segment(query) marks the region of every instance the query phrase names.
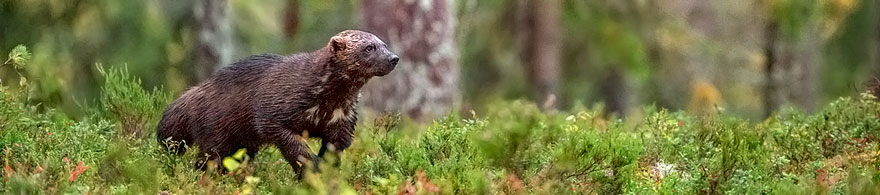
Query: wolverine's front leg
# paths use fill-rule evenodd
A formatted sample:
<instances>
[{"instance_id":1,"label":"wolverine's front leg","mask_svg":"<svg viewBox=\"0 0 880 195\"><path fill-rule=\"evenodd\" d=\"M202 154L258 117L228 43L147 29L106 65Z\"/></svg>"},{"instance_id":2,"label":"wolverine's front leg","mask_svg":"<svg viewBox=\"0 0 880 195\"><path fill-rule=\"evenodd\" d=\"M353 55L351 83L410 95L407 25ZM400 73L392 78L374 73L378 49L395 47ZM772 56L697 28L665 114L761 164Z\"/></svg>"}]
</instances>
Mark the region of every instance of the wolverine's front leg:
<instances>
[{"instance_id":1,"label":"wolverine's front leg","mask_svg":"<svg viewBox=\"0 0 880 195\"><path fill-rule=\"evenodd\" d=\"M337 167L340 165L341 157L342 152L350 146L352 141L354 128L354 122L342 121L335 124L330 124L325 130L325 134L322 140L322 145L319 151L318 155L319 159L323 160L327 159L324 154L331 154L334 160L333 164Z\"/></svg>"},{"instance_id":2,"label":"wolverine's front leg","mask_svg":"<svg viewBox=\"0 0 880 195\"><path fill-rule=\"evenodd\" d=\"M276 145L280 150L283 156L290 164L300 179L303 177L303 170L306 163L312 162L316 162L316 158L314 154L310 151L307 142L300 135L290 134L280 136L276 137L275 142Z\"/></svg>"},{"instance_id":3,"label":"wolverine's front leg","mask_svg":"<svg viewBox=\"0 0 880 195\"><path fill-rule=\"evenodd\" d=\"M283 156L288 162L294 170L300 180L303 176L303 166L310 162L315 161L316 157L309 149L307 142L301 135L296 134L287 128L285 128L278 123L272 120L263 118L259 118L255 121L260 127L261 135L266 139L271 140L274 145L278 147Z\"/></svg>"}]
</instances>

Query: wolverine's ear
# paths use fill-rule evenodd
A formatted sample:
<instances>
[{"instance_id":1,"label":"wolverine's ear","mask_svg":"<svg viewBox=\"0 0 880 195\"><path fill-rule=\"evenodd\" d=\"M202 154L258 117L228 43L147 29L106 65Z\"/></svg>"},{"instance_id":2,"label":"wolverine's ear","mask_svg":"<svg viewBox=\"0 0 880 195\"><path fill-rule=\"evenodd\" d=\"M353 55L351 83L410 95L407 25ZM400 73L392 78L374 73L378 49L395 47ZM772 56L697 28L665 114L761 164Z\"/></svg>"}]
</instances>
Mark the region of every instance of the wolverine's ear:
<instances>
[{"instance_id":1,"label":"wolverine's ear","mask_svg":"<svg viewBox=\"0 0 880 195\"><path fill-rule=\"evenodd\" d=\"M330 44L334 52L340 51L346 49L347 45L346 44L345 38L344 38L340 36L333 36L331 39Z\"/></svg>"}]
</instances>

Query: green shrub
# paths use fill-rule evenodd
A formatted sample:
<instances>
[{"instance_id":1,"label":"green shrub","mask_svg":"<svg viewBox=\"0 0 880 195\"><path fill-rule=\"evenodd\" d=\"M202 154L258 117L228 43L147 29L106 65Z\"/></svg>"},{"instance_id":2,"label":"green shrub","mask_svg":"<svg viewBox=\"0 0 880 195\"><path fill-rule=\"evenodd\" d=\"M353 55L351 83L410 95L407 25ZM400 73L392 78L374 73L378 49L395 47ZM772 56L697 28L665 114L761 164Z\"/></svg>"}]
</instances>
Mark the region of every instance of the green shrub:
<instances>
[{"instance_id":1,"label":"green shrub","mask_svg":"<svg viewBox=\"0 0 880 195\"><path fill-rule=\"evenodd\" d=\"M309 172L302 181L297 179L277 148L269 146L263 149L257 157L237 159L238 168L228 173L196 170L197 148L191 148L183 155L171 154L153 140L152 128L169 99L161 90L146 91L124 70L99 68L104 76L104 94L99 102L106 112L97 112L78 121L69 120L51 109L43 109L26 101L27 92L4 90L0 103L0 178L0 193L49 194L154 194L164 192L176 194L246 194L250 193L359 194L363 193L384 194L408 193L423 194L772 194L846 193L853 194L875 194L879 181L878 134L880 127L880 104L871 95L836 100L818 113L811 115L789 110L758 123L745 120L720 112L715 115L694 116L684 112L674 112L653 108L645 109L644 118L606 119L601 112L581 109L573 113L544 113L532 104L521 101L499 103L484 114L450 115L422 125L409 124L397 115L387 115L358 125L353 143L340 159L328 159L319 165L320 173ZM318 148L318 140L309 140L313 150ZM342 161L339 167L332 166L336 160Z\"/></svg>"},{"instance_id":2,"label":"green shrub","mask_svg":"<svg viewBox=\"0 0 880 195\"><path fill-rule=\"evenodd\" d=\"M134 138L142 138L153 131L157 119L168 102L168 96L163 90L156 88L149 91L143 89L140 80L129 75L127 68L116 68L112 67L107 71L100 64L97 69L104 79L101 86L102 93L100 101L109 118L118 122L121 131L121 135Z\"/></svg>"}]
</instances>

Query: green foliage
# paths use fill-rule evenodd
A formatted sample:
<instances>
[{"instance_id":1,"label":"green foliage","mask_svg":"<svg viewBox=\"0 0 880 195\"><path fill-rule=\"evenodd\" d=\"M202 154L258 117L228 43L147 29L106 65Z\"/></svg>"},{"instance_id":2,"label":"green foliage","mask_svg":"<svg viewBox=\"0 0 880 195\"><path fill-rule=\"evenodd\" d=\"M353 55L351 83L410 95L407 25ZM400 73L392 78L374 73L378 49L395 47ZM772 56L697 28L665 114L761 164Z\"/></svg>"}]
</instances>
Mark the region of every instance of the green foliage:
<instances>
[{"instance_id":1,"label":"green foliage","mask_svg":"<svg viewBox=\"0 0 880 195\"><path fill-rule=\"evenodd\" d=\"M565 0L560 2L560 91L557 102L564 107L579 103L593 104L603 98L599 92L609 70L621 71L631 91L651 90L631 96L637 102L659 101L668 107L683 108L688 99L669 99L665 93L688 94L689 83L665 82L682 76L664 70L705 76L719 87L730 110L756 118L762 112L750 92L762 87L751 82L728 82L746 80L761 70L763 42L762 30L766 19L778 20L785 37L827 38L825 29L841 29L841 36L818 45L825 45L821 72L822 92L819 99L850 94L854 81L864 81L871 76L873 41L875 33L877 5L875 1L847 0L762 0L746 3L715 1L699 7L704 1L682 3L636 0L614 1L591 1ZM163 85L170 93L179 93L196 82L191 77L198 23L193 19L193 1L126 1L102 0L82 1L21 0L4 2L0 22L9 27L0 43L4 55L23 42L34 55L21 72L31 82L33 95L30 100L62 111L73 118L82 118L88 110L84 110L81 102L100 98L101 77L94 67L95 62L116 65L126 64L131 74L139 76L147 87ZM523 72L521 25L523 9L515 8L516 1L484 0L455 2L456 39L460 58L463 99L467 107L482 112L491 101L516 99L529 94ZM231 60L247 55L267 52L282 54L312 50L324 46L328 37L340 30L360 26L360 1L351 0L330 2L318 0L290 1L271 0L267 1L229 1L229 26L233 40ZM298 17L288 17L286 7L289 2L299 2ZM20 77L11 71L0 71L1 78L12 83ZM297 24L299 30L291 37L285 37L286 23ZM743 71L749 74L719 74L715 72L737 73ZM811 27L822 28L815 33L808 31ZM687 68L690 64L699 65L697 70ZM663 88L651 89L655 82ZM861 10L848 17L852 10ZM387 40L391 46L395 40Z\"/></svg>"},{"instance_id":2,"label":"green foliage","mask_svg":"<svg viewBox=\"0 0 880 195\"><path fill-rule=\"evenodd\" d=\"M867 195L870 194L880 194L880 189L877 188L878 182L876 179L876 170L866 169L853 168L848 172L849 176L846 182L846 193L849 194Z\"/></svg>"},{"instance_id":3,"label":"green foliage","mask_svg":"<svg viewBox=\"0 0 880 195\"><path fill-rule=\"evenodd\" d=\"M153 194L159 190L159 172L160 164L155 157L141 154L133 154L133 151L146 150L154 149L152 144L127 144L131 140L117 139L109 148L101 162L98 171L98 176L104 181L118 186L113 193L136 194Z\"/></svg>"},{"instance_id":4,"label":"green foliage","mask_svg":"<svg viewBox=\"0 0 880 195\"><path fill-rule=\"evenodd\" d=\"M144 90L139 79L130 76L127 69L113 68L106 70L100 65L97 66L99 73L103 76L102 89L102 93L100 101L109 118L119 122L119 126L121 129L121 135L139 138L144 137L152 131L154 126L153 122L157 119L164 107L168 102L168 96L162 89L154 88L150 91Z\"/></svg>"},{"instance_id":5,"label":"green foliage","mask_svg":"<svg viewBox=\"0 0 880 195\"><path fill-rule=\"evenodd\" d=\"M77 122L58 117L54 110L41 111L21 100L24 92L4 92L0 102L0 144L2 161L0 193L49 194L70 193L153 194L164 192L179 194L252 194L256 193L349 194L369 193L380 194L408 193L421 194L485 194L489 193L528 194L600 193L605 194L773 194L836 193L876 194L878 171L877 141L880 130L880 104L872 95L839 99L817 114L809 115L789 110L756 124L720 112L716 115L692 116L686 113L647 108L644 119L608 120L600 111L584 110L573 113L543 113L535 105L521 101L493 105L485 114L451 115L422 126L401 122L400 115L386 115L359 125L353 144L340 159L327 158L318 165L320 172L306 171L303 180L298 180L276 147L267 147L255 158L246 157L244 150L221 161L228 172L195 169L201 158L193 147L182 155L172 154L158 144L151 133L144 133L142 139L120 135L127 118L102 111ZM161 110L148 106L167 101L161 93L144 91L124 70L103 71L107 79L104 89L112 92L101 102L130 115L134 113L156 116ZM310 142L315 149L318 142Z\"/></svg>"},{"instance_id":6,"label":"green foliage","mask_svg":"<svg viewBox=\"0 0 880 195\"><path fill-rule=\"evenodd\" d=\"M26 77L19 72L19 70L24 69L31 59L32 58L31 54L24 45L18 45L11 51L10 51L8 59L2 64L0 64L0 67L7 65L13 65L16 72L19 76L19 86L23 87L23 88L28 86L28 82ZM26 87L23 91L27 91Z\"/></svg>"},{"instance_id":7,"label":"green foliage","mask_svg":"<svg viewBox=\"0 0 880 195\"><path fill-rule=\"evenodd\" d=\"M590 28L586 28L588 37L587 43L592 44L592 48L600 48L590 52L589 58L597 58L590 61L606 69L617 66L625 68L635 79L644 80L650 75L650 66L648 58L648 46L640 35L637 27L633 26L632 21L627 21L628 18L622 17L615 17L615 13L613 13L613 6L606 2L592 1L579 2L582 6L574 6L572 14L578 16L573 22L586 22Z\"/></svg>"},{"instance_id":8,"label":"green foliage","mask_svg":"<svg viewBox=\"0 0 880 195\"><path fill-rule=\"evenodd\" d=\"M876 194L880 165L877 155L880 105L870 96L837 99L815 115L786 110L764 121L753 122L733 117L740 113L722 113L710 118L652 108L626 121L603 118L599 109L575 110L570 113L544 113L528 102L494 103L496 99L516 98L524 94L516 32L513 6L503 0L463 1L457 4L458 35L467 102L481 113L468 116L451 115L424 126L400 123L400 116L385 116L359 125L354 143L341 158L322 161L320 174L310 172L299 182L276 148L266 147L257 158L234 156L220 162L230 171L225 174L194 169L200 158L192 147L183 155L171 155L154 141L153 126L170 99L163 89L143 90L144 86L166 85L169 91L179 92L187 86L186 74L194 39L191 1L128 1L100 0L87 2L34 0L2 2L1 23L8 27L0 47L11 51L2 65L5 80L19 79L19 88L0 87L0 158L0 194L156 194L163 191L178 194L238 194L261 193L286 194L417 193L470 194L504 193L509 194L615 193L638 194L807 194L816 192ZM654 66L693 71L675 64L692 63L725 67L742 61L675 59L677 50L666 51L658 37L670 36L673 44L689 44L680 36L714 39L702 44L724 46L707 51L720 58L735 57L715 54L724 51L734 55L760 53L760 49L735 47L756 43L742 38L753 27L727 24L719 25L719 33L703 34L686 18L658 10L676 6L650 1L562 1L562 92L561 103L582 99L599 99L591 90L607 69L619 67L639 85L661 76ZM850 93L853 77L866 77L872 43L877 3L870 1L768 0L770 18L779 23L783 38L819 38L845 21L844 34L830 41L833 50L825 55L824 88L837 96ZM314 0L302 1L300 32L292 38L283 38L277 20L286 1L230 1L232 28L237 29L236 54L265 52L286 53L323 47L328 35L358 24L358 1L329 2ZM874 6L857 6L859 22L845 20L854 3ZM729 14L725 4L714 4L713 9L695 10ZM92 68L96 61L112 64L132 63L123 67ZM70 115L72 109L95 109L90 115ZM717 77L716 81L742 80L735 77ZM735 34L736 38L720 38L713 34ZM99 105L81 105L96 98ZM743 21L761 20L759 15ZM341 167L328 166L341 160ZM811 34L819 27L822 35ZM67 115L53 109L66 109Z\"/></svg>"},{"instance_id":9,"label":"green foliage","mask_svg":"<svg viewBox=\"0 0 880 195\"><path fill-rule=\"evenodd\" d=\"M810 24L812 22L816 22L821 13L821 3L817 0L774 0L770 1L770 11L772 19L778 22L785 38L791 38L798 39Z\"/></svg>"},{"instance_id":10,"label":"green foliage","mask_svg":"<svg viewBox=\"0 0 880 195\"><path fill-rule=\"evenodd\" d=\"M26 64L30 61L32 57L31 54L24 45L18 45L9 53L9 57L5 63L2 65L13 65L17 69L23 69Z\"/></svg>"},{"instance_id":11,"label":"green foliage","mask_svg":"<svg viewBox=\"0 0 880 195\"><path fill-rule=\"evenodd\" d=\"M11 194L30 195L34 195L41 194L40 188L36 183L34 177L26 177L19 175L15 175L10 177L7 184L9 187L8 193Z\"/></svg>"},{"instance_id":12,"label":"green foliage","mask_svg":"<svg viewBox=\"0 0 880 195\"><path fill-rule=\"evenodd\" d=\"M222 163L223 167L230 171L234 171L238 169L242 164L240 161L244 161L245 157L246 149L240 149L232 156L223 158Z\"/></svg>"}]
</instances>

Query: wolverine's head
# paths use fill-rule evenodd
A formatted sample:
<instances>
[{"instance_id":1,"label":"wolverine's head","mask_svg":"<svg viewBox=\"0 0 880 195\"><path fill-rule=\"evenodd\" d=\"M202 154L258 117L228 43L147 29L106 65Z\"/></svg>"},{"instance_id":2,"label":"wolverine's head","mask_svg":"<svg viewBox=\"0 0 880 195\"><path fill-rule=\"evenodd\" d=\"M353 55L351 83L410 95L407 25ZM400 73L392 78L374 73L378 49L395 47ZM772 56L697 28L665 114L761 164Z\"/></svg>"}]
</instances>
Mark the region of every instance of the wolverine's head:
<instances>
[{"instance_id":1,"label":"wolverine's head","mask_svg":"<svg viewBox=\"0 0 880 195\"><path fill-rule=\"evenodd\" d=\"M351 70L355 70L361 73L372 76L383 76L388 74L392 71L399 61L399 57L388 49L388 46L376 36L367 32L355 30L346 30L332 37L327 46L333 51L334 55L340 62L344 64L346 69Z\"/></svg>"}]
</instances>

